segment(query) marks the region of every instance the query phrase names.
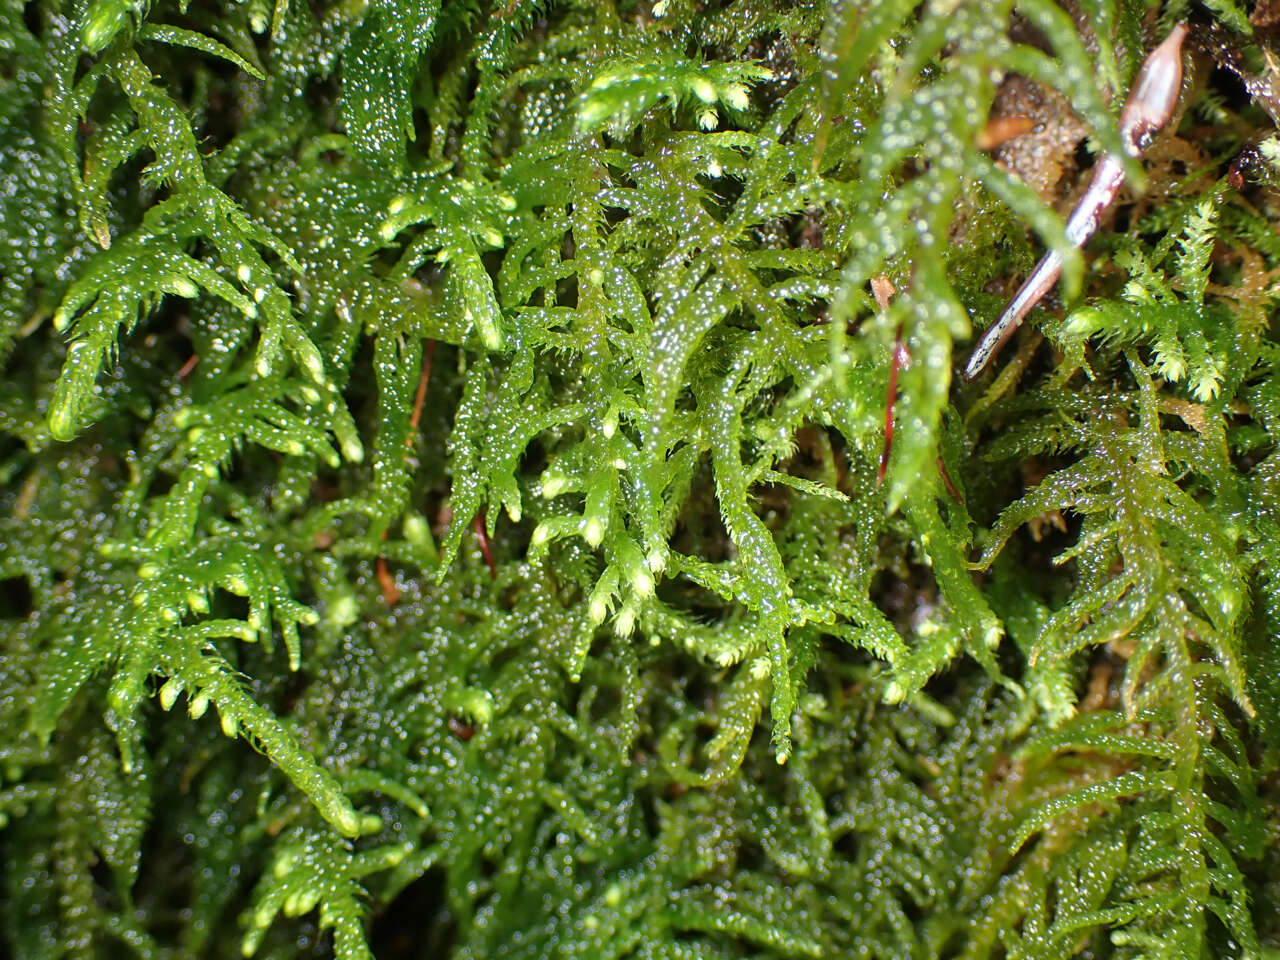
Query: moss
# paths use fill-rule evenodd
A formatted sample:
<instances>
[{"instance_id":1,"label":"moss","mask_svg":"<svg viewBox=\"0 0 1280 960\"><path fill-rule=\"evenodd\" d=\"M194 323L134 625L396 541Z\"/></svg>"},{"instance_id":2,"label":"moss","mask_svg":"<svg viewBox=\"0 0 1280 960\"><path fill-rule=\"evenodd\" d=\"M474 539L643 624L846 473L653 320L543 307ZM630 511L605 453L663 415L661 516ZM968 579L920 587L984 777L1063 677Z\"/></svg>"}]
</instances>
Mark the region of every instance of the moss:
<instances>
[{"instance_id":1,"label":"moss","mask_svg":"<svg viewBox=\"0 0 1280 960\"><path fill-rule=\"evenodd\" d=\"M41 0L0 10L0 633L0 915L7 951L18 958L93 957L965 957L1263 957L1280 948L1275 860L1280 391L1272 320L1279 263L1266 13L1231 2L1010 3L381 0L342 4ZM1183 18L1195 18L1182 105L1083 254L1066 249L1062 218L1087 178L1091 150L1120 151L1115 113L1147 48ZM1065 280L976 385L957 379L966 347L1046 245L1065 254Z\"/></svg>"}]
</instances>

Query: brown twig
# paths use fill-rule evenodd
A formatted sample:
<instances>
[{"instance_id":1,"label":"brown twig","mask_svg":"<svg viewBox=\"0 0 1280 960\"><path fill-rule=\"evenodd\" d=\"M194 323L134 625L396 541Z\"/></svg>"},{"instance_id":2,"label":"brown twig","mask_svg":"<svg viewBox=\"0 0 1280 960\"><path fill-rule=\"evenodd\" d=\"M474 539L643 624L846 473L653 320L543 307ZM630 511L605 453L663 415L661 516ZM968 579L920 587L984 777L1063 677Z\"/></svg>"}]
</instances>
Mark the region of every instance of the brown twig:
<instances>
[{"instance_id":1,"label":"brown twig","mask_svg":"<svg viewBox=\"0 0 1280 960\"><path fill-rule=\"evenodd\" d=\"M419 428L422 410L429 381L435 344L435 340L427 340L424 352L423 362L409 425L410 429L406 439L406 447L412 447Z\"/></svg>"},{"instance_id":2,"label":"brown twig","mask_svg":"<svg viewBox=\"0 0 1280 960\"><path fill-rule=\"evenodd\" d=\"M473 523L473 531L485 562L491 572L491 578L496 579L496 564L485 529L484 514L481 512L476 514Z\"/></svg>"}]
</instances>

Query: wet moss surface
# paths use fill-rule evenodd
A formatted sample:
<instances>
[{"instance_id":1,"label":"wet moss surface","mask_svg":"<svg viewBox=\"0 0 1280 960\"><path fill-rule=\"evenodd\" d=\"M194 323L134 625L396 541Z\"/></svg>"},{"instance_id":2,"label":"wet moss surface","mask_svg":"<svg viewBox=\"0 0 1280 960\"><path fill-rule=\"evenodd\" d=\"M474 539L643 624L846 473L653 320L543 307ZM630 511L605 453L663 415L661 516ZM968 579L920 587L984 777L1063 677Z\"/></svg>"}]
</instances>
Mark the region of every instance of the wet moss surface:
<instances>
[{"instance_id":1,"label":"wet moss surface","mask_svg":"<svg viewBox=\"0 0 1280 960\"><path fill-rule=\"evenodd\" d=\"M1273 327L1280 265L1275 4L1030 0L989 3L785 0L379 0L347 3L34 0L0 9L0 930L13 957L739 958L1267 957L1277 949L1276 767L1280 736L1280 350ZM1080 251L1062 226L1103 155L1124 153L1117 117L1143 58L1180 21L1189 25L1180 102ZM1064 257L1064 277L975 383L959 376L971 345L1047 249Z\"/></svg>"}]
</instances>

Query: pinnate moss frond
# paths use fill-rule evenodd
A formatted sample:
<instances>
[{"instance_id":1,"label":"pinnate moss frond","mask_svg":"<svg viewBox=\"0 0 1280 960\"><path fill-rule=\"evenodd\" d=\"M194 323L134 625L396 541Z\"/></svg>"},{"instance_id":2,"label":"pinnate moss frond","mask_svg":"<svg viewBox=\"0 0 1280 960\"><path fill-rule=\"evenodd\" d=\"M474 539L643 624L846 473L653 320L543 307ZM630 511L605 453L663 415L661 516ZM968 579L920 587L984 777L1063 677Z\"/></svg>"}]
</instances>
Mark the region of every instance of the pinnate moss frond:
<instances>
[{"instance_id":1,"label":"pinnate moss frond","mask_svg":"<svg viewBox=\"0 0 1280 960\"><path fill-rule=\"evenodd\" d=\"M1273 118L1265 4L1022 0L991 3L398 0L337 4L40 0L0 12L0 656L0 929L13 956L716 958L1266 957L1280 938L1273 873L1280 553ZM1140 159L1126 156L1115 117L1148 50L1181 19L1222 66L1187 83L1180 112ZM957 378L961 355L1045 249L1062 255L1065 276L977 384ZM1127 184L1083 251L1062 227L1100 152L1122 156Z\"/></svg>"}]
</instances>

